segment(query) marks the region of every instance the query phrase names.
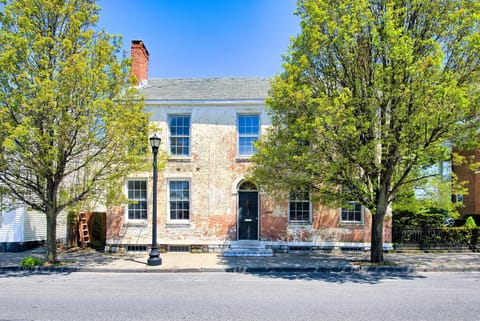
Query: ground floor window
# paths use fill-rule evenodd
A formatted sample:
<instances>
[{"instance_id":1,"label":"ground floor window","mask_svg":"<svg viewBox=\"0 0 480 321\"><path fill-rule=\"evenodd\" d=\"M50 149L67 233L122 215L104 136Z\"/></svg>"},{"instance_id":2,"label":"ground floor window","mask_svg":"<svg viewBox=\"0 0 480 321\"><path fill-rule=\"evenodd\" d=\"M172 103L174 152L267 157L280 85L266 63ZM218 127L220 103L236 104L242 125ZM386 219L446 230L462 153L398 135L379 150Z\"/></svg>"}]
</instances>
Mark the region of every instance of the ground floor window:
<instances>
[{"instance_id":1,"label":"ground floor window","mask_svg":"<svg viewBox=\"0 0 480 321\"><path fill-rule=\"evenodd\" d=\"M146 180L127 180L127 186L128 208L127 207L128 217L129 220L147 220L147 184Z\"/></svg>"},{"instance_id":2,"label":"ground floor window","mask_svg":"<svg viewBox=\"0 0 480 321\"><path fill-rule=\"evenodd\" d=\"M169 182L169 206L170 220L190 220L190 182L187 180L174 180Z\"/></svg>"},{"instance_id":3,"label":"ground floor window","mask_svg":"<svg viewBox=\"0 0 480 321\"><path fill-rule=\"evenodd\" d=\"M290 193L289 198L289 222L310 222L311 212L311 205L309 192L301 191L298 191Z\"/></svg>"},{"instance_id":4,"label":"ground floor window","mask_svg":"<svg viewBox=\"0 0 480 321\"><path fill-rule=\"evenodd\" d=\"M341 221L347 223L363 223L363 206L359 203L354 201L350 201L352 202L349 202L348 206L342 208L341 211Z\"/></svg>"}]
</instances>

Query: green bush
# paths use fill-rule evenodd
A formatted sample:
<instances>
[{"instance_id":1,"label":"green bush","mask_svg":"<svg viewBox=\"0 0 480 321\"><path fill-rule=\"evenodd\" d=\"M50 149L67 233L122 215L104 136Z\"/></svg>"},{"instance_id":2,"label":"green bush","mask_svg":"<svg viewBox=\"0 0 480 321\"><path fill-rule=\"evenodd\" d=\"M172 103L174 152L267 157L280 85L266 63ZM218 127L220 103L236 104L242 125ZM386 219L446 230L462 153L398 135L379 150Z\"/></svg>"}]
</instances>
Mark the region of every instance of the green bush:
<instances>
[{"instance_id":1,"label":"green bush","mask_svg":"<svg viewBox=\"0 0 480 321\"><path fill-rule=\"evenodd\" d=\"M443 222L445 218L445 214L433 211L426 213L416 213L408 211L393 211L393 225L399 228L439 228L443 227Z\"/></svg>"},{"instance_id":2,"label":"green bush","mask_svg":"<svg viewBox=\"0 0 480 321\"><path fill-rule=\"evenodd\" d=\"M477 225L473 217L471 216L469 216L466 221L464 225L465 228L470 229L476 229L477 227Z\"/></svg>"},{"instance_id":3,"label":"green bush","mask_svg":"<svg viewBox=\"0 0 480 321\"><path fill-rule=\"evenodd\" d=\"M43 263L44 262L40 259L35 257L30 256L26 256L21 262L21 267L26 268L32 268L35 266L42 265Z\"/></svg>"}]
</instances>

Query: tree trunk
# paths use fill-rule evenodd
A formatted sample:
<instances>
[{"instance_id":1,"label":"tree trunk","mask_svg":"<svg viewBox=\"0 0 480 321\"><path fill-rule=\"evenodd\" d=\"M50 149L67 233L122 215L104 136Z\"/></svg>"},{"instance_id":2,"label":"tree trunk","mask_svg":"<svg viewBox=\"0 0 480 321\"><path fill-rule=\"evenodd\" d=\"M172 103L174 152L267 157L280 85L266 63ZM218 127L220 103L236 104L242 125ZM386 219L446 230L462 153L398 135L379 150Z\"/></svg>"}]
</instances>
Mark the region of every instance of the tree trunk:
<instances>
[{"instance_id":1,"label":"tree trunk","mask_svg":"<svg viewBox=\"0 0 480 321\"><path fill-rule=\"evenodd\" d=\"M382 263L384 259L383 256L383 226L385 214L385 210L381 212L378 212L372 216L371 237L371 262L376 263Z\"/></svg>"},{"instance_id":2,"label":"tree trunk","mask_svg":"<svg viewBox=\"0 0 480 321\"><path fill-rule=\"evenodd\" d=\"M58 263L57 257L56 236L57 218L57 214L53 210L49 210L46 214L47 231L46 250L46 257L49 263L54 263L52 264Z\"/></svg>"}]
</instances>

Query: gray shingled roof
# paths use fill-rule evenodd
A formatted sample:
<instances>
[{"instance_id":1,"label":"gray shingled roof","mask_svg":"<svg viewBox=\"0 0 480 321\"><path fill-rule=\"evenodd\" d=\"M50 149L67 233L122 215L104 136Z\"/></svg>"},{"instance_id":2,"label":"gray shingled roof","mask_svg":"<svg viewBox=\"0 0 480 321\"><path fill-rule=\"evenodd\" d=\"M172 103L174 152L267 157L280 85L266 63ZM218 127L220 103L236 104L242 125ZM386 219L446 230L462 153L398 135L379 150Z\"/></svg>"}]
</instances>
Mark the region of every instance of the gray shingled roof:
<instances>
[{"instance_id":1,"label":"gray shingled roof","mask_svg":"<svg viewBox=\"0 0 480 321\"><path fill-rule=\"evenodd\" d=\"M147 84L139 90L147 100L251 100L266 99L270 85L270 79L266 78L194 78L190 79L149 79Z\"/></svg>"}]
</instances>

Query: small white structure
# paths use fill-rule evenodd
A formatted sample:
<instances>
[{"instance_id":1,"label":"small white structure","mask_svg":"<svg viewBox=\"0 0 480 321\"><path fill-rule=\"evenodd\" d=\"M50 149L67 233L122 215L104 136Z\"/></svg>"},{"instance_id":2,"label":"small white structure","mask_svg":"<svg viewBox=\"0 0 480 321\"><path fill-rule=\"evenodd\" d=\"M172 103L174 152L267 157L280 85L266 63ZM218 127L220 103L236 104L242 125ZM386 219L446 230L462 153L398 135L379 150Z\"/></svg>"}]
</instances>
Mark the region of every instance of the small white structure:
<instances>
[{"instance_id":1,"label":"small white structure","mask_svg":"<svg viewBox=\"0 0 480 321\"><path fill-rule=\"evenodd\" d=\"M43 243L46 239L46 215L36 211L28 210L24 205L10 211L2 212L0 216L0 252L17 252L22 251L33 245ZM57 220L57 239L66 239L67 223L66 215L60 214Z\"/></svg>"}]
</instances>

